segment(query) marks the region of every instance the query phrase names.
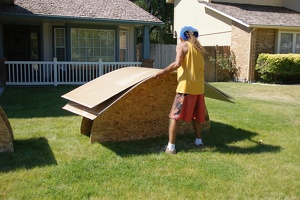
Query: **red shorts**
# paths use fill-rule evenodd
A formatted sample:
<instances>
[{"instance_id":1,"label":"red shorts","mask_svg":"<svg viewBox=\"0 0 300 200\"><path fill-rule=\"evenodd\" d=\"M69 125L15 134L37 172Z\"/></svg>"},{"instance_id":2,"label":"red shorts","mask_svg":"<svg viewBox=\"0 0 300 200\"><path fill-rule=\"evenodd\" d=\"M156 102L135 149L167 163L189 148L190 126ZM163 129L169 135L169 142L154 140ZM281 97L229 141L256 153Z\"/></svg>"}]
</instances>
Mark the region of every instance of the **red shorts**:
<instances>
[{"instance_id":1,"label":"red shorts","mask_svg":"<svg viewBox=\"0 0 300 200\"><path fill-rule=\"evenodd\" d=\"M204 94L194 95L177 93L174 100L169 116L170 118L178 120L183 120L187 122L189 122L193 119L201 123L205 123L205 105Z\"/></svg>"}]
</instances>

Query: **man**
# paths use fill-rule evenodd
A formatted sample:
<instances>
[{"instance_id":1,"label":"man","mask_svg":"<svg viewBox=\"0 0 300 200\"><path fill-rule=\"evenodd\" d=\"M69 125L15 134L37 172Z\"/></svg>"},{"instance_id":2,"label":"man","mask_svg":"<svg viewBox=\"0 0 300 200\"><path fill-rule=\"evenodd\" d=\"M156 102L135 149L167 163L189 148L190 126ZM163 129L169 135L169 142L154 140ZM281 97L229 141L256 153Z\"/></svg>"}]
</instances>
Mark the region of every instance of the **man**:
<instances>
[{"instance_id":1,"label":"man","mask_svg":"<svg viewBox=\"0 0 300 200\"><path fill-rule=\"evenodd\" d=\"M198 35L198 31L194 28L190 26L184 26L180 32L180 43L177 44L176 49L176 60L166 68L158 73L156 76L158 78L177 69L177 79L178 83L176 91L176 95L169 115L170 119L169 126L169 141L167 146L165 152L171 154L176 154L175 144L176 138L178 120L183 120L188 122L192 119L196 137L195 144L198 147L203 147L201 131L201 123L205 122L205 112L204 89L204 56L205 50L197 39Z\"/></svg>"}]
</instances>

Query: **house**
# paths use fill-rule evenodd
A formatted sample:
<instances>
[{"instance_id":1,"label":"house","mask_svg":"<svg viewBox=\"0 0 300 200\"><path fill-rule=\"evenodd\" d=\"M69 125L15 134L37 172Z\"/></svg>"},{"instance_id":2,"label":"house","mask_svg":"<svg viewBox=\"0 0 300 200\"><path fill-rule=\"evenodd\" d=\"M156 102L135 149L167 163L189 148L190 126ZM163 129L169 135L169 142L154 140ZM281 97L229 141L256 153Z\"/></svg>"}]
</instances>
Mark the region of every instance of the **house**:
<instances>
[{"instance_id":1,"label":"house","mask_svg":"<svg viewBox=\"0 0 300 200\"><path fill-rule=\"evenodd\" d=\"M174 25L175 35L179 33L181 28L186 25L191 25L198 29L199 33L199 40L203 46L230 46L231 50L236 55L236 64L240 69L240 74L239 78L241 81L254 82L258 77L255 71L255 66L257 58L260 53L300 53L300 1L292 0L204 0L190 0L186 1L182 0L166 0L168 3L174 3Z\"/></svg>"},{"instance_id":2,"label":"house","mask_svg":"<svg viewBox=\"0 0 300 200\"><path fill-rule=\"evenodd\" d=\"M5 57L7 61L51 61L55 57L60 61L97 62L101 58L107 62L123 62L128 61L132 62L136 60L136 35L137 29L143 29L144 34L143 49L143 59L150 59L150 51L149 26L160 26L164 23L128 0L116 0L112 1L102 0L73 0L69 1L61 0L0 0L0 58Z\"/></svg>"}]
</instances>

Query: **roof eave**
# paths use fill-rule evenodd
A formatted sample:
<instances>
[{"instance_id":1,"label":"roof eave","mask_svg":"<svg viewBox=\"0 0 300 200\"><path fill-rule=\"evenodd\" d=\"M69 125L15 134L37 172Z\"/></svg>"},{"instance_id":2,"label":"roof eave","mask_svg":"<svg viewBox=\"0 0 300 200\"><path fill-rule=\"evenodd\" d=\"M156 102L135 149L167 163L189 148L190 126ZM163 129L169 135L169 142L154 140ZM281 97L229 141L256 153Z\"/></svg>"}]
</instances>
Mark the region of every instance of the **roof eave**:
<instances>
[{"instance_id":1,"label":"roof eave","mask_svg":"<svg viewBox=\"0 0 300 200\"><path fill-rule=\"evenodd\" d=\"M221 12L221 11L211 7L205 4L203 4L205 8L209 9L221 15L234 21L243 25L247 27L250 27L250 25L242 21L227 14L223 12Z\"/></svg>"},{"instance_id":2,"label":"roof eave","mask_svg":"<svg viewBox=\"0 0 300 200\"><path fill-rule=\"evenodd\" d=\"M252 24L248 26L250 27L248 28L254 28L269 29L279 29L294 30L300 30L300 27L292 26L285 26L281 25L283 26L273 25L262 25Z\"/></svg>"},{"instance_id":3,"label":"roof eave","mask_svg":"<svg viewBox=\"0 0 300 200\"><path fill-rule=\"evenodd\" d=\"M203 4L204 6L205 7L215 12L220 14L221 15L234 21L248 28L260 28L277 29L287 29L296 30L300 30L300 27L291 26L277 25L266 25L252 24L248 24L242 21L227 14L209 6L205 4Z\"/></svg>"},{"instance_id":4,"label":"roof eave","mask_svg":"<svg viewBox=\"0 0 300 200\"><path fill-rule=\"evenodd\" d=\"M30 19L30 18L35 19L54 20L62 20L71 21L73 20L85 22L89 21L90 22L97 22L115 24L127 24L134 25L132 24L139 25L149 25L158 26L162 26L165 24L162 22L152 22L148 21L130 20L111 19L101 18L95 18L81 17L77 17L57 16L53 16L37 15L17 14L5 14L1 13L0 16L15 17L21 18L25 18Z\"/></svg>"}]
</instances>

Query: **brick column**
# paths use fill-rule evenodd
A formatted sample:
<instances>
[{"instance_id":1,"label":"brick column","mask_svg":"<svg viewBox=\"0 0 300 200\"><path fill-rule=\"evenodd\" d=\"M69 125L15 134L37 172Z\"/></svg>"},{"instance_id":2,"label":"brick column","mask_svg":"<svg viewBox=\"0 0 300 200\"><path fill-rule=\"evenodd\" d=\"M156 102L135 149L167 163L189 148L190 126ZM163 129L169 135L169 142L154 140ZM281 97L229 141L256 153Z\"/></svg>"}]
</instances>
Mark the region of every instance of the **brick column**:
<instances>
[{"instance_id":1,"label":"brick column","mask_svg":"<svg viewBox=\"0 0 300 200\"><path fill-rule=\"evenodd\" d=\"M5 60L7 59L3 58L0 58L0 86L5 86L6 84L6 73Z\"/></svg>"},{"instance_id":2,"label":"brick column","mask_svg":"<svg viewBox=\"0 0 300 200\"><path fill-rule=\"evenodd\" d=\"M142 67L153 68L153 64L154 60L152 59L141 59L142 65Z\"/></svg>"}]
</instances>

